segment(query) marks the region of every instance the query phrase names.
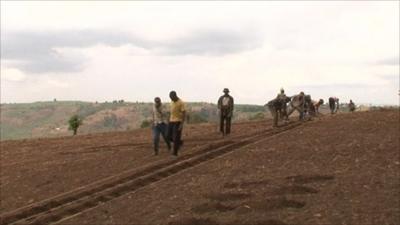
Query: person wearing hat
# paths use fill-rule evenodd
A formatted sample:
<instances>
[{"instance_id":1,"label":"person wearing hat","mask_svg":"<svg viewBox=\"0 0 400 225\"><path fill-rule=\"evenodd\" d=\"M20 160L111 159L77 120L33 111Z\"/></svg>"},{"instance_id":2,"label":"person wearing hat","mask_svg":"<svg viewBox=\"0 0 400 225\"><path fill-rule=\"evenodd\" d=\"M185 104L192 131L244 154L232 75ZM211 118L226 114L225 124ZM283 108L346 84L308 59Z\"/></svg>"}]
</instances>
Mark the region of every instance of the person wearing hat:
<instances>
[{"instance_id":1,"label":"person wearing hat","mask_svg":"<svg viewBox=\"0 0 400 225\"><path fill-rule=\"evenodd\" d=\"M167 129L166 124L166 116L164 108L159 97L156 97L154 100L153 110L152 115L153 113L153 128L152 126L153 135L154 155L158 155L159 149L159 145L160 135L161 135L167 145L169 151L171 148L170 142L167 140L166 133Z\"/></svg>"},{"instance_id":2,"label":"person wearing hat","mask_svg":"<svg viewBox=\"0 0 400 225\"><path fill-rule=\"evenodd\" d=\"M169 123L168 128L168 140L173 142L173 155L176 156L178 155L178 151L184 142L181 139L182 132L184 121L185 123L186 112L185 105L183 101L178 97L176 92L175 91L171 91L169 95L171 100L171 110Z\"/></svg>"},{"instance_id":3,"label":"person wearing hat","mask_svg":"<svg viewBox=\"0 0 400 225\"><path fill-rule=\"evenodd\" d=\"M280 99L284 99L286 97L285 92L283 88L281 88L280 91L280 93L278 93L277 98Z\"/></svg>"},{"instance_id":4,"label":"person wearing hat","mask_svg":"<svg viewBox=\"0 0 400 225\"><path fill-rule=\"evenodd\" d=\"M220 115L220 131L223 135L224 136L230 134L231 126L231 121L233 113L234 105L234 101L233 97L229 95L229 89L224 87L223 91L224 95L221 96L218 101L218 108Z\"/></svg>"},{"instance_id":5,"label":"person wearing hat","mask_svg":"<svg viewBox=\"0 0 400 225\"><path fill-rule=\"evenodd\" d=\"M287 113L287 103L290 102L291 99L285 95L283 88L281 88L280 92L277 96L277 97L271 100L266 104L263 106L267 106L273 118L273 127L277 127L278 125L278 121L279 119L283 120L282 119L288 120Z\"/></svg>"},{"instance_id":6,"label":"person wearing hat","mask_svg":"<svg viewBox=\"0 0 400 225\"><path fill-rule=\"evenodd\" d=\"M279 93L276 98L279 102L280 100L281 106L279 112L279 118L282 119L288 120L287 111L287 103L291 100L289 99L288 101L288 97L287 97L283 88L281 88Z\"/></svg>"}]
</instances>

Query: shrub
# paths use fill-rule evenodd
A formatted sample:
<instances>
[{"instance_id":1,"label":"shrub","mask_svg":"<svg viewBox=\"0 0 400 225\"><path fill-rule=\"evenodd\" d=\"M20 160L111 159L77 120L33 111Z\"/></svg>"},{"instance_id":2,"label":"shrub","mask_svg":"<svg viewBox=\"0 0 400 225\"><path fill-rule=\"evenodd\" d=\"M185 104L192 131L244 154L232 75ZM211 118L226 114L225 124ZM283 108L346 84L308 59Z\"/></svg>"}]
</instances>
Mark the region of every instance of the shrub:
<instances>
[{"instance_id":1,"label":"shrub","mask_svg":"<svg viewBox=\"0 0 400 225\"><path fill-rule=\"evenodd\" d=\"M80 125L82 125L82 120L78 115L74 115L69 119L68 124L69 122L69 130L72 130L73 131L73 135L76 135L77 133L77 131Z\"/></svg>"}]
</instances>

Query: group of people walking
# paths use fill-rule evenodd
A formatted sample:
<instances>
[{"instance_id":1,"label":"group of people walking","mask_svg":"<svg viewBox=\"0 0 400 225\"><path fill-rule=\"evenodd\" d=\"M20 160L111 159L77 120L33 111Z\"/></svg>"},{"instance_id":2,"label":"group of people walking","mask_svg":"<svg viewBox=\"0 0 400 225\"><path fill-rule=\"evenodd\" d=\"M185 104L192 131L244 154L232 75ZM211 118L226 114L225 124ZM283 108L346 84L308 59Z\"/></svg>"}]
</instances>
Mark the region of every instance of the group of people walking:
<instances>
[{"instance_id":1,"label":"group of people walking","mask_svg":"<svg viewBox=\"0 0 400 225\"><path fill-rule=\"evenodd\" d=\"M163 138L169 151L173 150L172 155L177 156L180 148L183 144L182 135L183 126L185 122L186 114L186 110L185 103L180 99L175 91L171 91L169 94L171 101L169 119L165 108L162 103L159 97L154 98L153 115L153 134L154 154L159 155L159 148L160 136ZM290 97L286 96L284 89L281 88L280 93L273 99L266 104L273 117L273 126L276 127L279 119L283 120L287 122L290 116L294 111L298 111L300 120L303 120L307 115L312 116L316 116L319 112L319 107L324 103L323 99L319 99L319 101L313 101L310 95L307 95L303 92ZM231 131L231 125L234 107L234 98L229 93L229 89L224 87L223 92L224 94L219 98L217 104L220 120L219 130L223 136L229 135ZM339 99L336 97L330 97L328 101L331 113L334 114L339 110ZM350 99L349 107L351 112L355 111L355 103ZM289 104L290 108L288 111L288 105Z\"/></svg>"},{"instance_id":2,"label":"group of people walking","mask_svg":"<svg viewBox=\"0 0 400 225\"><path fill-rule=\"evenodd\" d=\"M162 136L166 144L169 151L171 151L171 147L173 147L173 155L177 157L179 148L183 145L183 141L181 137L182 133L183 125L185 121L186 113L185 105L183 101L178 97L176 91L172 91L168 94L171 100L171 105L170 116L168 120L165 108L162 103L159 97L154 98L153 115L153 132L154 154L158 156L159 150L159 145L160 135ZM173 146L170 146L172 142Z\"/></svg>"},{"instance_id":3,"label":"group of people walking","mask_svg":"<svg viewBox=\"0 0 400 225\"><path fill-rule=\"evenodd\" d=\"M169 151L173 150L172 155L177 156L180 148L183 144L182 135L182 131L186 116L186 110L185 103L180 99L175 91L171 91L169 94L171 101L169 119L165 108L159 97L155 97L152 116L153 126L152 125L153 134L154 154L159 155L159 148L160 136L163 138ZM234 103L233 97L229 95L229 89L224 87L223 94L218 101L218 106L220 117L220 131L223 136L229 135L231 130L231 120L233 115Z\"/></svg>"}]
</instances>

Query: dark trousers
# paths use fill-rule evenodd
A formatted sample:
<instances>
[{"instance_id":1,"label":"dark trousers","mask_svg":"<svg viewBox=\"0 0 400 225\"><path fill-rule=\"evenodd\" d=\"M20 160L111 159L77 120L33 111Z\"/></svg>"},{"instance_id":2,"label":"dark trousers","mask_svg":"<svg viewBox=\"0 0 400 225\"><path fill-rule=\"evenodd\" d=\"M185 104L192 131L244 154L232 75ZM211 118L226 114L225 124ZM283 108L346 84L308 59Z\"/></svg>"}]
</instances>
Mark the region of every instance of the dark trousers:
<instances>
[{"instance_id":1,"label":"dark trousers","mask_svg":"<svg viewBox=\"0 0 400 225\"><path fill-rule=\"evenodd\" d=\"M220 122L220 132L224 133L223 134L223 135L230 134L231 124L231 117L226 115L223 113L221 113Z\"/></svg>"},{"instance_id":2,"label":"dark trousers","mask_svg":"<svg viewBox=\"0 0 400 225\"><path fill-rule=\"evenodd\" d=\"M182 130L179 130L179 128L181 124L181 122L169 122L168 127L168 140L174 144L173 149L173 153L174 155L178 155L178 151L180 147L183 143L182 139L181 141Z\"/></svg>"},{"instance_id":3,"label":"dark trousers","mask_svg":"<svg viewBox=\"0 0 400 225\"><path fill-rule=\"evenodd\" d=\"M287 107L285 103L283 107L282 105L282 109L279 111L280 119L284 119L288 120Z\"/></svg>"},{"instance_id":4,"label":"dark trousers","mask_svg":"<svg viewBox=\"0 0 400 225\"><path fill-rule=\"evenodd\" d=\"M331 101L329 101L329 105L331 113L331 114L335 113L335 110L336 106L335 108L335 102Z\"/></svg>"},{"instance_id":5,"label":"dark trousers","mask_svg":"<svg viewBox=\"0 0 400 225\"><path fill-rule=\"evenodd\" d=\"M273 118L273 126L276 127L278 126L278 118L280 113L281 112L277 110L274 106L270 105L268 107L270 111Z\"/></svg>"},{"instance_id":6,"label":"dark trousers","mask_svg":"<svg viewBox=\"0 0 400 225\"><path fill-rule=\"evenodd\" d=\"M158 124L153 126L153 141L155 154L158 154L159 149L159 145L160 135L162 136L169 149L171 148L170 145L170 143L167 138L167 127L165 123L160 123Z\"/></svg>"}]
</instances>

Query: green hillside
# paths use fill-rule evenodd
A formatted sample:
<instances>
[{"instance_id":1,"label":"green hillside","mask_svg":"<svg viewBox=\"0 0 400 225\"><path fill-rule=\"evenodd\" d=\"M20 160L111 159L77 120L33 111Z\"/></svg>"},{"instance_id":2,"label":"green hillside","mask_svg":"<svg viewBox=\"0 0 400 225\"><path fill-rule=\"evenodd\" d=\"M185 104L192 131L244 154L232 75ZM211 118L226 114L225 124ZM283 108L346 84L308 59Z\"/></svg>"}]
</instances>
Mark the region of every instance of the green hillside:
<instances>
[{"instance_id":1,"label":"green hillside","mask_svg":"<svg viewBox=\"0 0 400 225\"><path fill-rule=\"evenodd\" d=\"M68 130L68 119L75 114L79 115L83 120L83 125L79 128L78 133L82 134L112 131L120 131L140 128L147 123L143 121L149 121L151 117L152 103L132 103L120 101L116 101L108 103L98 103L74 101L58 101L56 102L41 102L17 104L1 104L1 111L0 123L1 135L1 140L30 138L45 137L53 137L71 135L71 131ZM215 104L198 102L200 103L188 103L188 123L193 123L218 122L217 108ZM235 105L234 121L247 120L262 119L269 115L263 106L253 105Z\"/></svg>"},{"instance_id":2,"label":"green hillside","mask_svg":"<svg viewBox=\"0 0 400 225\"><path fill-rule=\"evenodd\" d=\"M78 130L78 134L83 134L114 131L121 131L141 128L149 126L151 118L152 107L152 103L128 102L121 101L117 101L101 103L74 101L64 101L42 102L15 104L1 104L0 129L0 136L1 140L45 137L55 137L72 135L72 133L68 128L68 121L70 117L76 114L83 119L83 124ZM201 102L187 103L187 122L192 124L197 123L214 123L218 122L218 113L216 104ZM233 121L260 120L270 118L270 114L264 106L256 105L235 105ZM320 112L324 113L329 113L327 105L321 105ZM349 112L347 107L344 103L339 110L342 112ZM358 110L368 110L369 106L365 109L360 107ZM170 104L165 104L168 108ZM296 116L295 112L292 116Z\"/></svg>"}]
</instances>

